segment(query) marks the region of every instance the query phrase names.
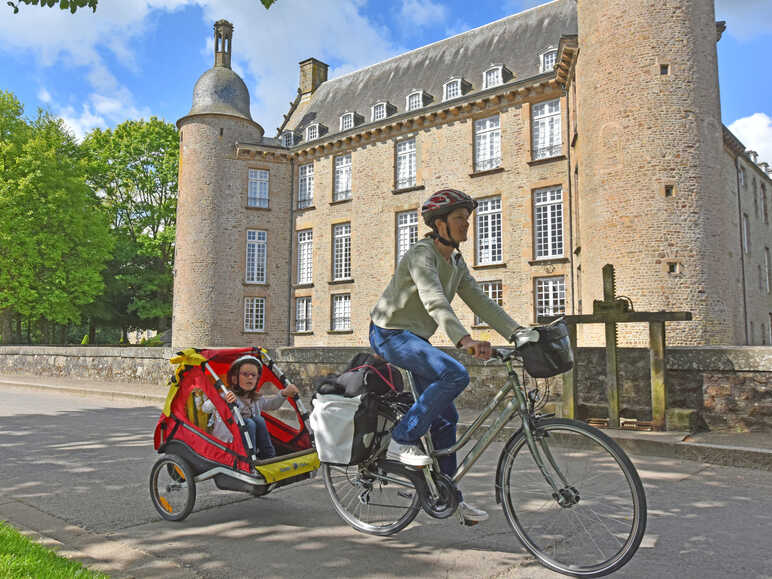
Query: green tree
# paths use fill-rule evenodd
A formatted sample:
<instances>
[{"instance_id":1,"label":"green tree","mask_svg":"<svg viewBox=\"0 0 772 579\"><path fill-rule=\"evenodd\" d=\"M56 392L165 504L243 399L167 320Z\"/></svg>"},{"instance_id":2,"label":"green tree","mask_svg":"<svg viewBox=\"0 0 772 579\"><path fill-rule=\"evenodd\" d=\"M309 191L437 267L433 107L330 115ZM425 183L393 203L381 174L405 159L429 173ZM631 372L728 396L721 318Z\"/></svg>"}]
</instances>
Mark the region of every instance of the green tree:
<instances>
[{"instance_id":1,"label":"green tree","mask_svg":"<svg viewBox=\"0 0 772 579\"><path fill-rule=\"evenodd\" d=\"M22 117L23 107L11 93L0 93L0 311L8 311L25 320L29 329L32 322L43 320L61 325L79 321L81 308L95 299L103 290L101 270L111 255L113 242L109 232L109 221L101 204L85 181L86 163L74 138L64 127L62 121L43 111L39 112L37 118L28 122Z\"/></svg>"},{"instance_id":2,"label":"green tree","mask_svg":"<svg viewBox=\"0 0 772 579\"><path fill-rule=\"evenodd\" d=\"M14 0L16 1L8 0L7 4L12 8L14 13L18 13L20 4L50 7L57 6L63 10L70 10L71 13L75 13L79 8L88 7L95 11L99 0ZM266 9L267 9L278 0L259 0Z\"/></svg>"},{"instance_id":3,"label":"green tree","mask_svg":"<svg viewBox=\"0 0 772 579\"><path fill-rule=\"evenodd\" d=\"M82 145L90 160L89 183L101 197L112 218L113 235L117 243L115 257L105 275L107 288L104 298L94 305L95 318L123 328L151 328L161 331L169 327L171 316L178 166L179 156L178 134L174 125L153 117L147 121L127 121L110 130L95 130L87 136Z\"/></svg>"}]
</instances>

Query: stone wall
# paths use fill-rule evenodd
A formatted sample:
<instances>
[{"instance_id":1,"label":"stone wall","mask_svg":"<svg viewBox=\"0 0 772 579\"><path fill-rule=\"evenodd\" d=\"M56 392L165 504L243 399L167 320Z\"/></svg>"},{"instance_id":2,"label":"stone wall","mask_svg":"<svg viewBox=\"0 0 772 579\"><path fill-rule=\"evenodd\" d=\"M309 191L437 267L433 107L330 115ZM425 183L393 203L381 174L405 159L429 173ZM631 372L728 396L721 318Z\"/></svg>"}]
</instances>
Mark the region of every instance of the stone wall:
<instances>
[{"instance_id":1,"label":"stone wall","mask_svg":"<svg viewBox=\"0 0 772 579\"><path fill-rule=\"evenodd\" d=\"M667 352L668 407L696 410L698 426L711 429L760 430L772 431L772 347L694 347L690 348L670 348ZM141 383L158 383L161 394L172 370L167 360L174 352L167 348L50 347L0 346L0 376L18 374L67 377ZM302 348L280 348L271 352L278 365L301 387L304 398L310 397L311 385L316 378L341 371L361 348L306 347ZM621 348L619 352L620 416L650 420L649 352L645 348ZM577 412L579 418L606 417L605 374L605 350L601 348L579 348L577 364ZM498 363L484 364L454 349L445 349L469 368L472 383L458 399L459 407L481 408L504 383L502 368ZM550 409L561 412L562 379L553 378L538 384L550 388Z\"/></svg>"}]
</instances>

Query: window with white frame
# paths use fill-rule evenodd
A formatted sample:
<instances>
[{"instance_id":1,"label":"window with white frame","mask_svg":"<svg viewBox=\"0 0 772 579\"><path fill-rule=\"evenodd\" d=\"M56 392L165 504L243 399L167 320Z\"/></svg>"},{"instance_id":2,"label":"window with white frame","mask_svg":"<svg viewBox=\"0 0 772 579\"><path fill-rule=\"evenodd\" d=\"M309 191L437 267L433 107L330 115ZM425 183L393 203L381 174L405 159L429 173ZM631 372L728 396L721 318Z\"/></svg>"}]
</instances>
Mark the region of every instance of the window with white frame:
<instances>
[{"instance_id":1,"label":"window with white frame","mask_svg":"<svg viewBox=\"0 0 772 579\"><path fill-rule=\"evenodd\" d=\"M267 232L258 230L247 230L246 253L246 270L245 281L248 283L266 283L266 250Z\"/></svg>"},{"instance_id":2,"label":"window with white frame","mask_svg":"<svg viewBox=\"0 0 772 579\"><path fill-rule=\"evenodd\" d=\"M500 279L496 281L485 281L479 283L481 289L490 299L500 306L503 306L503 300L502 283ZM476 314L474 315L474 326L487 326L489 325Z\"/></svg>"},{"instance_id":3,"label":"window with white frame","mask_svg":"<svg viewBox=\"0 0 772 579\"><path fill-rule=\"evenodd\" d=\"M446 101L451 99L456 98L461 96L461 79L451 79L444 84L443 89L443 100Z\"/></svg>"},{"instance_id":4,"label":"window with white frame","mask_svg":"<svg viewBox=\"0 0 772 579\"><path fill-rule=\"evenodd\" d=\"M749 254L751 250L750 227L749 219L748 214L743 213L743 246L745 254Z\"/></svg>"},{"instance_id":5,"label":"window with white frame","mask_svg":"<svg viewBox=\"0 0 772 579\"><path fill-rule=\"evenodd\" d=\"M544 52L542 55L541 72L548 72L553 70L556 63L557 50L555 49Z\"/></svg>"},{"instance_id":6,"label":"window with white frame","mask_svg":"<svg viewBox=\"0 0 772 579\"><path fill-rule=\"evenodd\" d=\"M474 125L474 130L475 146L474 150L475 164L475 171L485 171L499 167L501 163L501 144L500 121L499 114L488 118L475 120Z\"/></svg>"},{"instance_id":7,"label":"window with white frame","mask_svg":"<svg viewBox=\"0 0 772 579\"><path fill-rule=\"evenodd\" d=\"M402 189L416 186L416 142L415 138L403 140L398 142L396 146L397 151L396 168L397 178L396 189Z\"/></svg>"},{"instance_id":8,"label":"window with white frame","mask_svg":"<svg viewBox=\"0 0 772 579\"><path fill-rule=\"evenodd\" d=\"M382 119L386 117L386 103L376 103L372 108L372 121L377 121Z\"/></svg>"},{"instance_id":9,"label":"window with white frame","mask_svg":"<svg viewBox=\"0 0 772 579\"><path fill-rule=\"evenodd\" d=\"M292 147L294 144L294 135L291 131L287 131L282 134L282 144L286 147Z\"/></svg>"},{"instance_id":10,"label":"window with white frame","mask_svg":"<svg viewBox=\"0 0 772 579\"><path fill-rule=\"evenodd\" d=\"M502 262L502 231L501 198L496 197L481 200L476 211L476 242L477 264L482 265Z\"/></svg>"},{"instance_id":11,"label":"window with white frame","mask_svg":"<svg viewBox=\"0 0 772 579\"><path fill-rule=\"evenodd\" d=\"M298 189L298 199L297 203L299 209L309 207L313 205L314 173L314 166L312 162L304 165L300 165L298 169L299 176Z\"/></svg>"},{"instance_id":12,"label":"window with white frame","mask_svg":"<svg viewBox=\"0 0 772 579\"><path fill-rule=\"evenodd\" d=\"M563 276L553 277L536 278L536 313L537 317L559 315L565 313L565 280Z\"/></svg>"},{"instance_id":13,"label":"window with white frame","mask_svg":"<svg viewBox=\"0 0 772 579\"><path fill-rule=\"evenodd\" d=\"M268 208L269 204L269 171L257 169L249 169L248 174L248 194L247 203L248 207Z\"/></svg>"},{"instance_id":14,"label":"window with white frame","mask_svg":"<svg viewBox=\"0 0 772 579\"><path fill-rule=\"evenodd\" d=\"M764 272L765 290L768 295L771 289L770 270L770 249L766 246L764 256Z\"/></svg>"},{"instance_id":15,"label":"window with white frame","mask_svg":"<svg viewBox=\"0 0 772 579\"><path fill-rule=\"evenodd\" d=\"M309 230L297 231L297 285L310 284L313 282L313 230Z\"/></svg>"},{"instance_id":16,"label":"window with white frame","mask_svg":"<svg viewBox=\"0 0 772 579\"><path fill-rule=\"evenodd\" d=\"M319 135L319 128L318 124L310 124L306 129L306 141L317 139Z\"/></svg>"},{"instance_id":17,"label":"window with white frame","mask_svg":"<svg viewBox=\"0 0 772 579\"><path fill-rule=\"evenodd\" d=\"M496 66L492 67L485 71L484 76L484 88L491 88L499 85L503 83L502 70L502 66Z\"/></svg>"},{"instance_id":18,"label":"window with white frame","mask_svg":"<svg viewBox=\"0 0 772 579\"><path fill-rule=\"evenodd\" d=\"M422 91L414 91L407 96L406 106L406 110L409 111L417 110L423 106L423 96Z\"/></svg>"},{"instance_id":19,"label":"window with white frame","mask_svg":"<svg viewBox=\"0 0 772 579\"><path fill-rule=\"evenodd\" d=\"M562 257L564 253L563 240L563 205L562 188L560 186L534 190L534 214L535 224L534 229L535 259Z\"/></svg>"},{"instance_id":20,"label":"window with white frame","mask_svg":"<svg viewBox=\"0 0 772 579\"><path fill-rule=\"evenodd\" d=\"M334 159L335 170L334 179L333 201L341 201L351 198L351 180L352 176L351 167L351 153L337 156Z\"/></svg>"},{"instance_id":21,"label":"window with white frame","mask_svg":"<svg viewBox=\"0 0 772 579\"><path fill-rule=\"evenodd\" d=\"M265 330L265 314L266 310L265 305L266 299L262 297L245 297L244 322L244 332L260 332Z\"/></svg>"},{"instance_id":22,"label":"window with white frame","mask_svg":"<svg viewBox=\"0 0 772 579\"><path fill-rule=\"evenodd\" d=\"M301 297L296 298L295 311L295 332L308 332L312 331L312 304L311 297Z\"/></svg>"},{"instance_id":23,"label":"window with white frame","mask_svg":"<svg viewBox=\"0 0 772 579\"><path fill-rule=\"evenodd\" d=\"M536 160L556 156L562 152L562 136L560 112L560 99L556 99L532 105L532 159Z\"/></svg>"},{"instance_id":24,"label":"window with white frame","mask_svg":"<svg viewBox=\"0 0 772 579\"><path fill-rule=\"evenodd\" d=\"M350 129L354 127L354 115L353 111L348 113L344 113L340 118L340 130L343 131Z\"/></svg>"},{"instance_id":25,"label":"window with white frame","mask_svg":"<svg viewBox=\"0 0 772 579\"><path fill-rule=\"evenodd\" d=\"M418 240L418 214L416 210L397 213L397 261L398 263L405 254Z\"/></svg>"},{"instance_id":26,"label":"window with white frame","mask_svg":"<svg viewBox=\"0 0 772 579\"><path fill-rule=\"evenodd\" d=\"M331 329L334 331L345 331L351 329L351 298L350 294L337 294L332 296L332 310Z\"/></svg>"},{"instance_id":27,"label":"window with white frame","mask_svg":"<svg viewBox=\"0 0 772 579\"><path fill-rule=\"evenodd\" d=\"M350 223L337 224L333 228L333 280L342 280L351 278L351 227Z\"/></svg>"}]
</instances>

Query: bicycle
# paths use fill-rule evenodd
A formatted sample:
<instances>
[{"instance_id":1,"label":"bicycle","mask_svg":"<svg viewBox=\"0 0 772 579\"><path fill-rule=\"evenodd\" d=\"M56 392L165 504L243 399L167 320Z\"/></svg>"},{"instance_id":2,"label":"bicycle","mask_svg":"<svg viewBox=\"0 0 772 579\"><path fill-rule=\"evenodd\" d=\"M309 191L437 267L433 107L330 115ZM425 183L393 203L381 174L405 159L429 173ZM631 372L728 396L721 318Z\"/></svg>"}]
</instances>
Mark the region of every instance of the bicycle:
<instances>
[{"instance_id":1,"label":"bicycle","mask_svg":"<svg viewBox=\"0 0 772 579\"><path fill-rule=\"evenodd\" d=\"M546 567L557 572L578 577L599 577L611 573L626 564L636 552L644 535L647 518L646 496L637 471L623 450L607 435L585 423L538 412L539 392L536 388L528 390L513 368L513 361L522 355L516 349L493 349L493 356L504 363L508 376L506 384L490 401L454 446L435 451L428 434L421 439L424 449L434 460L428 467L411 467L385 458L392 425L411 407L415 390L411 372L402 371L410 391L383 397L378 402L378 426L370 458L355 466L322 465L323 479L335 509L345 522L360 532L382 536L392 535L408 526L422 509L433 518L447 518L457 512L458 500L456 484L468 472L506 424L517 415L521 418L521 426L505 445L500 455L495 480L496 502L502 505L507 522L523 546ZM467 453L452 478L440 473L437 458L458 451L468 443L490 415L505 401L509 393L513 394L491 425Z\"/></svg>"}]
</instances>

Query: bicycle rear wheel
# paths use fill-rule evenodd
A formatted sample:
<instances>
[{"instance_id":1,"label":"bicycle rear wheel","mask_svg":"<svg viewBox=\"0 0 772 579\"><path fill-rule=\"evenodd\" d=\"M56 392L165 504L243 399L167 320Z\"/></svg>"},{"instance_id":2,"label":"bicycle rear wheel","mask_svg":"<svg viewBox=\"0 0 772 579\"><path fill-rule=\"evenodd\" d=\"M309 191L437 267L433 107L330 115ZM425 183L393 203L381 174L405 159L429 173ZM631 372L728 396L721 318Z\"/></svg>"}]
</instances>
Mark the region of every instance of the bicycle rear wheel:
<instances>
[{"instance_id":1,"label":"bicycle rear wheel","mask_svg":"<svg viewBox=\"0 0 772 579\"><path fill-rule=\"evenodd\" d=\"M583 423L567 419L549 419L537 423L534 433L536 442L546 468L561 492L556 495L539 469L530 451L524 434L520 431L510 439L501 454L497 475L497 485L507 520L523 545L545 566L555 571L577 577L600 577L617 570L629 561L639 546L646 527L647 512L645 492L636 470L622 449L604 433ZM553 457L554 465L549 463L548 453Z\"/></svg>"}]
</instances>

